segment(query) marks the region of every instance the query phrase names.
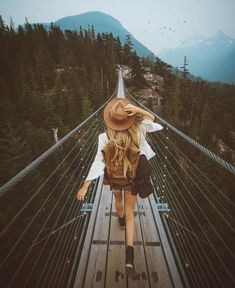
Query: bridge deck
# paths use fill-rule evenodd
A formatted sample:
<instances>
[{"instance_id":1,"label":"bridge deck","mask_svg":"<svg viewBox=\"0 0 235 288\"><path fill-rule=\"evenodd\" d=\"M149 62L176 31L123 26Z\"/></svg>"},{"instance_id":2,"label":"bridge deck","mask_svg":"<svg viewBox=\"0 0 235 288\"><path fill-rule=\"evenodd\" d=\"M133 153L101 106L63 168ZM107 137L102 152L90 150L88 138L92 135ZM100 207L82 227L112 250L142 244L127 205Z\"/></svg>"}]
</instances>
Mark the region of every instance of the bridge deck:
<instances>
[{"instance_id":1,"label":"bridge deck","mask_svg":"<svg viewBox=\"0 0 235 288\"><path fill-rule=\"evenodd\" d=\"M100 187L97 192L94 204L94 208L91 216L87 233L74 285L74 287L82 287L87 288L91 287L102 288L118 287L122 288L127 287L143 287L147 288L154 287L183 287L175 264L172 255L169 256L170 252L162 244L156 224L156 207L153 207L153 198L142 199L137 196L137 203L135 211L135 240L134 244L135 262L135 266L139 276L137 280L133 280L125 276L125 230L121 230L118 224L118 220L115 208L114 197L108 186L102 185L102 178L99 183Z\"/></svg>"}]
</instances>

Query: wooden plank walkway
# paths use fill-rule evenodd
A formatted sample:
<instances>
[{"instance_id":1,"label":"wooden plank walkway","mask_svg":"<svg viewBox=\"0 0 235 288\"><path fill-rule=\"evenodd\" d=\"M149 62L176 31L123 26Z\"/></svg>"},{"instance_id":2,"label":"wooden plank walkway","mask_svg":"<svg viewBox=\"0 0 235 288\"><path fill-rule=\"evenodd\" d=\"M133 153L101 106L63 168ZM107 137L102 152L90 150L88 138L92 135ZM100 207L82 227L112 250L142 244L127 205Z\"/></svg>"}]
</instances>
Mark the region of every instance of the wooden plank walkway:
<instances>
[{"instance_id":1,"label":"wooden plank walkway","mask_svg":"<svg viewBox=\"0 0 235 288\"><path fill-rule=\"evenodd\" d=\"M119 227L114 198L113 194L106 185L100 185L100 189L97 189L95 203L99 203L92 213L81 257L73 288L89 288L93 287L100 288L126 288L124 287L133 288L171 288L175 287L179 288L183 287L178 271L165 234L161 225L159 213L156 209L153 196L143 199L137 197L137 203L135 209L135 239L134 246L135 266L138 273L138 278L134 280L126 277L125 272L125 231Z\"/></svg>"}]
</instances>

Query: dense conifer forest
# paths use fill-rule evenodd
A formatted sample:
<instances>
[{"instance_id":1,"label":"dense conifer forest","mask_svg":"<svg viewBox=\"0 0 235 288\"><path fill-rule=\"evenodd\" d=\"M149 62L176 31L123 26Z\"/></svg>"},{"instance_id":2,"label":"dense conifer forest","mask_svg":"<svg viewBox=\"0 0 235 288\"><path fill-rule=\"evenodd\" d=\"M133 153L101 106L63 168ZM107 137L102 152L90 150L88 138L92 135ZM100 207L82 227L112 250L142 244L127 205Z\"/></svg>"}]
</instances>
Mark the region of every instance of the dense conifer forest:
<instances>
[{"instance_id":1,"label":"dense conifer forest","mask_svg":"<svg viewBox=\"0 0 235 288\"><path fill-rule=\"evenodd\" d=\"M128 86L135 87L134 92L149 85L143 76L144 72L143 66L150 66L152 72L163 77L164 81L164 89L162 93L164 100L163 118L171 123L202 144L219 153L217 140L222 139L230 148L234 150L234 124L235 89L234 85L207 82L200 79L190 79L186 64L180 71L172 72L172 67L159 59L150 58L142 59L138 57L128 36L125 45L122 46L119 38L114 38L111 33L96 34L92 26L86 30L81 28L79 33L67 30L62 31L52 23L48 30L40 24L31 24L27 22L15 28L13 22L8 26L4 24L4 20L0 17L0 95L1 99L0 114L0 173L1 177L0 182L2 184L51 146L54 144L52 128L59 127L59 137L61 138L94 111L111 95L115 88L117 79L117 64L126 65L132 69L131 79L125 82ZM221 156L229 161L234 161L230 149Z\"/></svg>"}]
</instances>

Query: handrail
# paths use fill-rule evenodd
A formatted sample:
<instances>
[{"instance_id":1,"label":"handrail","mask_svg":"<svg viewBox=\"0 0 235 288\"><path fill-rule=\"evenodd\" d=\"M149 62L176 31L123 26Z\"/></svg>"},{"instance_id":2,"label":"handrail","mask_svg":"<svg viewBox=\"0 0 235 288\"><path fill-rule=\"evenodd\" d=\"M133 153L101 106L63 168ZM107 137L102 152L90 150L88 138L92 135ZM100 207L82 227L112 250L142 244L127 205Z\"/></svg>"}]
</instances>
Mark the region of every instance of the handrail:
<instances>
[{"instance_id":1,"label":"handrail","mask_svg":"<svg viewBox=\"0 0 235 288\"><path fill-rule=\"evenodd\" d=\"M179 130L173 126L156 114L149 109L133 97L125 87L125 91L126 91L129 97L135 101L146 110L150 112L152 114L159 120L164 124L167 126L176 133L183 138L188 142L194 146L199 150L205 154L213 160L219 164L227 170L233 174L235 174L235 166L234 166L223 159L205 147Z\"/></svg>"},{"instance_id":2,"label":"handrail","mask_svg":"<svg viewBox=\"0 0 235 288\"><path fill-rule=\"evenodd\" d=\"M118 86L118 83L113 93L109 99L100 107L92 114L86 119L71 131L59 141L51 147L27 166L19 172L12 178L2 186L0 188L0 196L3 196L5 192L14 186L19 182L34 169L43 161L48 157L57 149L64 143L80 129L91 119L111 100L114 96L117 90Z\"/></svg>"}]
</instances>

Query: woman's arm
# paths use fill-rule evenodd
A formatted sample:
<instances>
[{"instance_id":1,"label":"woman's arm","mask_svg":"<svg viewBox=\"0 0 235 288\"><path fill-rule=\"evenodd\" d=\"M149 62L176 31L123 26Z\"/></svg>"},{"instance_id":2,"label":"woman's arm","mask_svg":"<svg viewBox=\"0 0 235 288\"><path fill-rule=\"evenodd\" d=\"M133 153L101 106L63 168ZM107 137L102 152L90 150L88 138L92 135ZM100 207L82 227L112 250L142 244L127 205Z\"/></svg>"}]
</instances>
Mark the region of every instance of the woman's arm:
<instances>
[{"instance_id":1,"label":"woman's arm","mask_svg":"<svg viewBox=\"0 0 235 288\"><path fill-rule=\"evenodd\" d=\"M85 197L85 195L86 195L90 185L92 182L92 180L88 180L84 182L83 185L77 193L77 200L79 201L83 201Z\"/></svg>"},{"instance_id":2,"label":"woman's arm","mask_svg":"<svg viewBox=\"0 0 235 288\"><path fill-rule=\"evenodd\" d=\"M146 111L143 109L132 104L128 104L124 109L124 111L128 112L129 114L129 116L136 115L134 114L139 113L144 117L142 118L148 119L152 121L156 120L155 119L155 116L147 111Z\"/></svg>"},{"instance_id":3,"label":"woman's arm","mask_svg":"<svg viewBox=\"0 0 235 288\"><path fill-rule=\"evenodd\" d=\"M108 137L105 137L104 133L100 135L99 136L98 147L96 155L94 160L91 166L88 174L82 186L78 192L77 193L77 199L80 201L84 200L85 196L86 195L90 185L94 179L98 178L100 176L104 173L104 169L105 165L103 161L103 155L101 151L107 143L108 139L105 139Z\"/></svg>"}]
</instances>

